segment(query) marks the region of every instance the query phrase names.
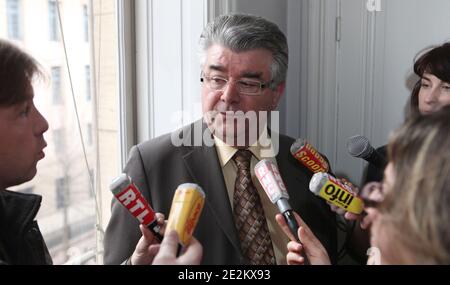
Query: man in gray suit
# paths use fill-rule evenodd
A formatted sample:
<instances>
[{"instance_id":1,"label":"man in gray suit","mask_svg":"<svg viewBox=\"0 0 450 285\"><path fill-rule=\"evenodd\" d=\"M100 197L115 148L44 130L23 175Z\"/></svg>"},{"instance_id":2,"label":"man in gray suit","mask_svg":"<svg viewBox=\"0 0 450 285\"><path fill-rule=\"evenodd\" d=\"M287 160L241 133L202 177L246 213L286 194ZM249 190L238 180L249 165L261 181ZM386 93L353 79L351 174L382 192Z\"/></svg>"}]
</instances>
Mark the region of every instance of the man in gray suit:
<instances>
[{"instance_id":1,"label":"man in gray suit","mask_svg":"<svg viewBox=\"0 0 450 285\"><path fill-rule=\"evenodd\" d=\"M312 173L297 162L288 151L294 139L277 133L273 124L269 130L264 114L275 110L284 91L288 64L288 50L286 37L276 25L262 18L248 15L226 15L217 18L206 26L200 38L203 119L170 134L164 135L133 147L125 171L134 181L155 210L168 215L175 190L181 183L196 183L202 187L206 194L205 206L194 234L203 246L203 264L286 264L286 247L288 240L275 221L276 208L266 196L254 174L254 165L265 157L276 163L288 190L292 207L301 216L328 251L332 261L336 261L337 236L335 215L331 212L329 206L310 192L308 186ZM137 221L120 204L113 200L112 215L105 236L105 264L118 264L128 259L132 254L141 235ZM263 143L263 137L268 137L269 144ZM252 196L251 202L240 200ZM251 135L253 129L257 129L256 136Z\"/></svg>"}]
</instances>

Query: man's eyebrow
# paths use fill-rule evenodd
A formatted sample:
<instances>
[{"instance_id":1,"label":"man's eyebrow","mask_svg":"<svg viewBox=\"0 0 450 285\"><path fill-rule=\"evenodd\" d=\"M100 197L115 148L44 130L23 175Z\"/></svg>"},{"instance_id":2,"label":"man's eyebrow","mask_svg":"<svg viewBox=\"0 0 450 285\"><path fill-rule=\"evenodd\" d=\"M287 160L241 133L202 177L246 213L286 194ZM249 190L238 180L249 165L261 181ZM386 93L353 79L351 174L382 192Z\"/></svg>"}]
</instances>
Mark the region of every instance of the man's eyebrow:
<instances>
[{"instance_id":1,"label":"man's eyebrow","mask_svg":"<svg viewBox=\"0 0 450 285\"><path fill-rule=\"evenodd\" d=\"M263 73L261 72L243 72L241 75L242 78L248 78L261 79L263 75Z\"/></svg>"},{"instance_id":2,"label":"man's eyebrow","mask_svg":"<svg viewBox=\"0 0 450 285\"><path fill-rule=\"evenodd\" d=\"M241 78L246 78L261 79L263 75L263 72L243 71L240 75ZM220 65L216 65L212 64L213 65L209 65L208 68L209 70L213 70L221 72L226 72L227 70L224 66Z\"/></svg>"},{"instance_id":3,"label":"man's eyebrow","mask_svg":"<svg viewBox=\"0 0 450 285\"><path fill-rule=\"evenodd\" d=\"M224 72L226 71L225 67L224 67L220 65L210 65L209 64L208 69L217 71Z\"/></svg>"}]
</instances>

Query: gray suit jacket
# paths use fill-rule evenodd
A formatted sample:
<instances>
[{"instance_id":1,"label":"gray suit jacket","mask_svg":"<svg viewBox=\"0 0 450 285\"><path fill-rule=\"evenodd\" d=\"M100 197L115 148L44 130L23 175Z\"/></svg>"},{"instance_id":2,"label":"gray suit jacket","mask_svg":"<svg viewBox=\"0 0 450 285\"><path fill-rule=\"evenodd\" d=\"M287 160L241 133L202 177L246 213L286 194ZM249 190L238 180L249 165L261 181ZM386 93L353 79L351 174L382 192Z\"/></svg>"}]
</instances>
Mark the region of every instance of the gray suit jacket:
<instances>
[{"instance_id":1,"label":"gray suit jacket","mask_svg":"<svg viewBox=\"0 0 450 285\"><path fill-rule=\"evenodd\" d=\"M203 264L224 265L244 264L248 263L242 253L223 176L215 147L201 146L187 146L175 147L171 142L171 135L167 134L133 147L125 171L132 179L155 211L163 213L168 217L174 192L181 183L196 183L202 187L206 195L205 205L194 234L203 246ZM298 163L291 155L289 149L294 140L290 137L279 135L280 145L279 152L276 158L280 171L289 193L291 206L304 220L326 248L331 258L332 262L336 262L337 248L337 232L335 215L324 201L318 198L311 193L308 186L312 173ZM106 231L104 243L105 251L105 264L119 264L131 256L141 235L138 225L138 221L119 203L113 197L112 206L112 214ZM193 130L195 124L202 124L201 120L183 128L186 134Z\"/></svg>"}]
</instances>

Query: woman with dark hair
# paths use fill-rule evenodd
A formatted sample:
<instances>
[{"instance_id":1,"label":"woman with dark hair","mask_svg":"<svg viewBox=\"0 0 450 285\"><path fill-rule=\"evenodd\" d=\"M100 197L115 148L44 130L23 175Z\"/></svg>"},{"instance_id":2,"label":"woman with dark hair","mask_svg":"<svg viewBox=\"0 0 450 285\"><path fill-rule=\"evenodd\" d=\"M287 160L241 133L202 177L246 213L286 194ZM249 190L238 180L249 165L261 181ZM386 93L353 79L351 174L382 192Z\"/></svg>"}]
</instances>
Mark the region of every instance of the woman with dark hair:
<instances>
[{"instance_id":1,"label":"woman with dark hair","mask_svg":"<svg viewBox=\"0 0 450 285\"><path fill-rule=\"evenodd\" d=\"M421 55L415 62L414 67L414 71L421 79L416 83L411 95L410 106L411 113L429 114L438 110L445 106L450 105L450 42L431 49Z\"/></svg>"},{"instance_id":2,"label":"woman with dark hair","mask_svg":"<svg viewBox=\"0 0 450 285\"><path fill-rule=\"evenodd\" d=\"M410 102L406 112L406 117L416 116L421 114L426 115L439 110L445 106L450 105L450 41L439 46L428 49L418 55L414 64L414 72L419 78L414 87L410 97ZM369 163L364 184L373 181L381 181L383 177L383 170ZM378 153L385 157L387 152L387 146L383 146L377 149Z\"/></svg>"}]
</instances>

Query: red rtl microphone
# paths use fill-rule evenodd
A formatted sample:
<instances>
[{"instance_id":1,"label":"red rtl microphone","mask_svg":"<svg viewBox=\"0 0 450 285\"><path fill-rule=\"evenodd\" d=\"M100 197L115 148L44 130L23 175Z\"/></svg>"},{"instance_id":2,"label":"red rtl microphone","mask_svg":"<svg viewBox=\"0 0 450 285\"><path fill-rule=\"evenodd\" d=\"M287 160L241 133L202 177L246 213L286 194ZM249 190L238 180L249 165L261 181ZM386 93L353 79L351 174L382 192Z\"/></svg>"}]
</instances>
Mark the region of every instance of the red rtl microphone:
<instances>
[{"instance_id":1,"label":"red rtl microphone","mask_svg":"<svg viewBox=\"0 0 450 285\"><path fill-rule=\"evenodd\" d=\"M159 242L161 242L163 238L160 232L160 226L158 225L155 213L136 186L128 175L123 173L113 181L110 186L110 190L114 195L117 200L142 224L146 226L152 232Z\"/></svg>"},{"instance_id":2,"label":"red rtl microphone","mask_svg":"<svg viewBox=\"0 0 450 285\"><path fill-rule=\"evenodd\" d=\"M327 162L314 147L305 140L300 138L295 141L292 145L290 150L292 155L301 163L310 170L314 173L323 172L329 172L329 165Z\"/></svg>"}]
</instances>

